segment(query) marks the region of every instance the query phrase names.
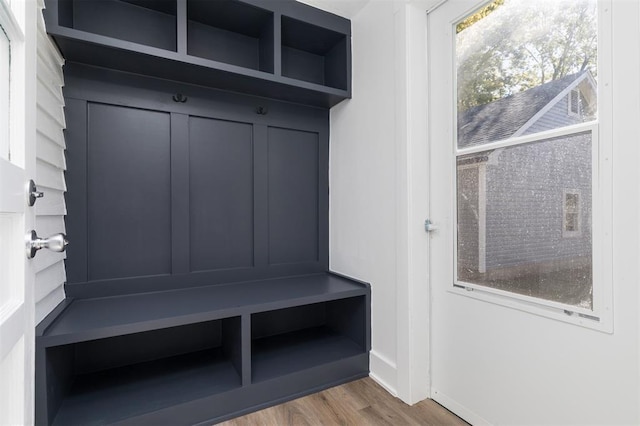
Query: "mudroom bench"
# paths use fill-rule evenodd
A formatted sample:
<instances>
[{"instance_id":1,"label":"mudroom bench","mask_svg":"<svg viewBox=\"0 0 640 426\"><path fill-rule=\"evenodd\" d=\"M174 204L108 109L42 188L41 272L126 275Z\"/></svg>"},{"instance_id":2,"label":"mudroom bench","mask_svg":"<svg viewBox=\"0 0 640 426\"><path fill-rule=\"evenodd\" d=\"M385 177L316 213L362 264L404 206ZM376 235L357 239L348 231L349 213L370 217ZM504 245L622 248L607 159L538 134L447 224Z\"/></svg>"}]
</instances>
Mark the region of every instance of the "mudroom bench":
<instances>
[{"instance_id":1,"label":"mudroom bench","mask_svg":"<svg viewBox=\"0 0 640 426\"><path fill-rule=\"evenodd\" d=\"M89 299L69 299L40 324L37 330L37 366L40 371L38 388L47 392L38 399L37 420L39 424L82 425L115 424L209 424L368 375L370 286L332 273L322 274Z\"/></svg>"},{"instance_id":2,"label":"mudroom bench","mask_svg":"<svg viewBox=\"0 0 640 426\"><path fill-rule=\"evenodd\" d=\"M66 298L36 329L36 425L181 425L210 424L368 375L370 342L370 287L366 284L329 272L329 108L351 97L351 21L293 0L46 0L45 18L47 30L65 58L64 73L66 166L66 232L68 239L65 292Z\"/></svg>"}]
</instances>

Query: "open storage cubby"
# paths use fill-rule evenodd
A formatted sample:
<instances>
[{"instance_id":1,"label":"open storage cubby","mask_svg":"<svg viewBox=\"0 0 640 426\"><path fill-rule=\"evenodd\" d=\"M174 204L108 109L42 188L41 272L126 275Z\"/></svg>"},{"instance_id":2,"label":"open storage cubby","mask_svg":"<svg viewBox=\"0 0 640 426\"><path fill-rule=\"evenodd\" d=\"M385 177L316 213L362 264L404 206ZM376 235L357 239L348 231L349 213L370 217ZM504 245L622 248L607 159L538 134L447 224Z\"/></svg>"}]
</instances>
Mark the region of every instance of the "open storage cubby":
<instances>
[{"instance_id":1,"label":"open storage cubby","mask_svg":"<svg viewBox=\"0 0 640 426\"><path fill-rule=\"evenodd\" d=\"M273 24L274 20L272 12L235 0L187 0L187 51L190 55L251 69L272 73L274 72L274 37Z\"/></svg>"},{"instance_id":2,"label":"open storage cubby","mask_svg":"<svg viewBox=\"0 0 640 426\"><path fill-rule=\"evenodd\" d=\"M281 24L282 60L282 76L344 90L347 90L347 45L349 38L344 34L294 19L283 15Z\"/></svg>"},{"instance_id":3,"label":"open storage cubby","mask_svg":"<svg viewBox=\"0 0 640 426\"><path fill-rule=\"evenodd\" d=\"M252 361L252 383L256 383L310 368L366 353L366 323L365 296L355 297L256 313L251 317Z\"/></svg>"},{"instance_id":4,"label":"open storage cubby","mask_svg":"<svg viewBox=\"0 0 640 426\"><path fill-rule=\"evenodd\" d=\"M175 52L177 48L177 17L176 0L59 0L58 21L60 26L162 49Z\"/></svg>"},{"instance_id":5,"label":"open storage cubby","mask_svg":"<svg viewBox=\"0 0 640 426\"><path fill-rule=\"evenodd\" d=\"M68 344L46 348L47 363L50 367L47 373L49 418L57 425L84 424L108 424L241 387L241 359L240 316L222 319Z\"/></svg>"},{"instance_id":6,"label":"open storage cubby","mask_svg":"<svg viewBox=\"0 0 640 426\"><path fill-rule=\"evenodd\" d=\"M48 34L52 36L66 61L142 75L313 106L329 108L351 96L351 25L349 20L294 0L45 0L47 6L43 11Z\"/></svg>"}]
</instances>

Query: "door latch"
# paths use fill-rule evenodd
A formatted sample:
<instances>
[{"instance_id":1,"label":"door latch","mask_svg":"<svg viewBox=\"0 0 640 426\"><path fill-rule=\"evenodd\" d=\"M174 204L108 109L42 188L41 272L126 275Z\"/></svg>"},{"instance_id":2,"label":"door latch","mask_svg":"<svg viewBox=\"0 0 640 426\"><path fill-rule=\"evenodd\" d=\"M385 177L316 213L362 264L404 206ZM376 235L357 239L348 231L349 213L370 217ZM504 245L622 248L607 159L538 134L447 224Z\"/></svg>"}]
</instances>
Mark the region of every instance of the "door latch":
<instances>
[{"instance_id":1,"label":"door latch","mask_svg":"<svg viewBox=\"0 0 640 426\"><path fill-rule=\"evenodd\" d=\"M438 227L431 222L430 219L426 219L424 223L425 232L432 232L438 229Z\"/></svg>"},{"instance_id":2,"label":"door latch","mask_svg":"<svg viewBox=\"0 0 640 426\"><path fill-rule=\"evenodd\" d=\"M44 197L44 193L42 191L38 191L34 181L30 180L28 184L27 192L28 198L28 205L30 206L34 206L35 202L40 198Z\"/></svg>"}]
</instances>

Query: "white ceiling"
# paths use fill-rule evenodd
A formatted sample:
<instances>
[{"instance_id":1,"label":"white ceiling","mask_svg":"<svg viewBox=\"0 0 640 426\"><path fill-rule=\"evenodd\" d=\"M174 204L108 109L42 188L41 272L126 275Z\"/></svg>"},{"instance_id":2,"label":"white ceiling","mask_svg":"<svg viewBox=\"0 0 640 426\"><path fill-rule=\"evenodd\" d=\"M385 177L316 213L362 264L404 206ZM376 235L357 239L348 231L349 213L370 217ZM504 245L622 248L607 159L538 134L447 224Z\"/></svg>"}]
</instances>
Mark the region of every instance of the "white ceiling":
<instances>
[{"instance_id":1,"label":"white ceiling","mask_svg":"<svg viewBox=\"0 0 640 426\"><path fill-rule=\"evenodd\" d=\"M315 7L347 18L351 18L357 14L370 0L297 0L301 2Z\"/></svg>"}]
</instances>

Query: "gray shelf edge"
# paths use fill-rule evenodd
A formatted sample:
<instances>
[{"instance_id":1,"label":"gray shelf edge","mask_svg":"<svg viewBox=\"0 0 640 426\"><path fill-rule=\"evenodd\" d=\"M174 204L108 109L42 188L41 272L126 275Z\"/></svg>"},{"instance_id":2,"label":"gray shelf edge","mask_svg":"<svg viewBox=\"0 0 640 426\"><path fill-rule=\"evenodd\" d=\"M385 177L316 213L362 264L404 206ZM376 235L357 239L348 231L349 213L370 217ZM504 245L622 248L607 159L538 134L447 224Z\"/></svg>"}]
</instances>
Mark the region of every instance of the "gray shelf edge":
<instances>
[{"instance_id":1,"label":"gray shelf edge","mask_svg":"<svg viewBox=\"0 0 640 426\"><path fill-rule=\"evenodd\" d=\"M367 295L370 291L370 284L353 280L347 277L331 273L327 273L350 281L363 287L344 291L269 302L194 313L185 315L161 318L147 321L95 328L74 333L47 335L47 329L56 322L66 309L73 305L73 300L68 302L66 298L59 306L65 305L59 312L57 308L40 323L40 334L36 334L39 345L46 348L124 335L150 331L165 328L182 326L194 323L210 321L237 316L254 314L262 312L331 301ZM235 283L229 285L238 285L243 283ZM183 291L181 290L169 290L173 291Z\"/></svg>"},{"instance_id":2,"label":"gray shelf edge","mask_svg":"<svg viewBox=\"0 0 640 426\"><path fill-rule=\"evenodd\" d=\"M47 330L66 309L71 306L71 305L74 300L73 298L65 298L44 318L36 325L35 336L38 340L43 338Z\"/></svg>"}]
</instances>

